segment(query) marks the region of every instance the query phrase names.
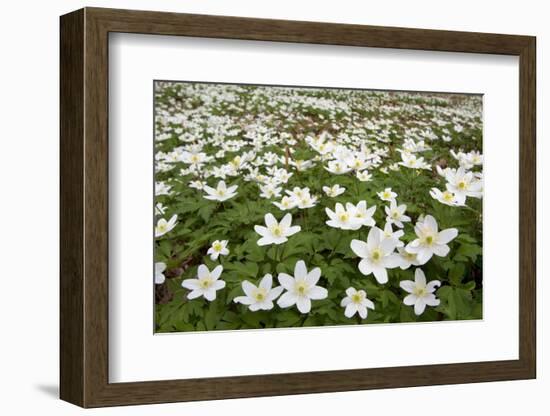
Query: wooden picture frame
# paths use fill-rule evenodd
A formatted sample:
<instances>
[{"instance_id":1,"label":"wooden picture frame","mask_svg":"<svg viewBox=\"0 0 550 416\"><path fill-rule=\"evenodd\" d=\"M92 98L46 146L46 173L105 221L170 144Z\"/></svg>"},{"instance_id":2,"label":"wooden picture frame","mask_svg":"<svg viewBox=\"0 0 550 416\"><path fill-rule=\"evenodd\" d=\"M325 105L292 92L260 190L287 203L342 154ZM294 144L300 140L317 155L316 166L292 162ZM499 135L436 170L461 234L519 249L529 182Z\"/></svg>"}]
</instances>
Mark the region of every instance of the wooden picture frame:
<instances>
[{"instance_id":1,"label":"wooden picture frame","mask_svg":"<svg viewBox=\"0 0 550 416\"><path fill-rule=\"evenodd\" d=\"M536 42L535 37L291 21L92 8L84 8L61 17L61 92L61 166L60 349L60 395L62 399L83 407L92 407L312 393L536 378L536 373L536 273L536 196L535 105ZM110 32L305 43L509 55L518 56L520 69L519 92L520 221L519 308L519 359L515 360L281 374L125 383L108 383L108 90L108 36Z\"/></svg>"}]
</instances>

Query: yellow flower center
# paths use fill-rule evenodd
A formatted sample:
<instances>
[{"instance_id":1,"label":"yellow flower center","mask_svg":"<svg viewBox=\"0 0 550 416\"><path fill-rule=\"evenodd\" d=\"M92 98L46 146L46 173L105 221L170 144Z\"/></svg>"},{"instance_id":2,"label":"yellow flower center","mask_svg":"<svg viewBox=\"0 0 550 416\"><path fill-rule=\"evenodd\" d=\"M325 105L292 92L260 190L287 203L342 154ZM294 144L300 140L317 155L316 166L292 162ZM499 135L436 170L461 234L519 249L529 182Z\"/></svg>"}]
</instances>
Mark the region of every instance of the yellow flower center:
<instances>
[{"instance_id":1,"label":"yellow flower center","mask_svg":"<svg viewBox=\"0 0 550 416\"><path fill-rule=\"evenodd\" d=\"M220 196L220 197L225 195L225 190L221 189L218 189L217 192L218 196Z\"/></svg>"},{"instance_id":2,"label":"yellow flower center","mask_svg":"<svg viewBox=\"0 0 550 416\"><path fill-rule=\"evenodd\" d=\"M157 227L159 232L165 232L167 229L167 224L163 223L159 223Z\"/></svg>"},{"instance_id":3,"label":"yellow flower center","mask_svg":"<svg viewBox=\"0 0 550 416\"><path fill-rule=\"evenodd\" d=\"M256 301L261 302L265 300L266 298L266 294L265 290L260 288L254 294L254 299L255 297Z\"/></svg>"},{"instance_id":4,"label":"yellow flower center","mask_svg":"<svg viewBox=\"0 0 550 416\"><path fill-rule=\"evenodd\" d=\"M358 293L356 293L351 296L352 303L361 303L362 299L361 295Z\"/></svg>"},{"instance_id":5,"label":"yellow flower center","mask_svg":"<svg viewBox=\"0 0 550 416\"><path fill-rule=\"evenodd\" d=\"M467 187L467 185L465 181L463 180L458 183L458 188L462 190L466 189Z\"/></svg>"},{"instance_id":6,"label":"yellow flower center","mask_svg":"<svg viewBox=\"0 0 550 416\"><path fill-rule=\"evenodd\" d=\"M213 281L210 277L205 277L207 278L201 279L199 284L201 288L206 289L210 287L212 285Z\"/></svg>"},{"instance_id":7,"label":"yellow flower center","mask_svg":"<svg viewBox=\"0 0 550 416\"><path fill-rule=\"evenodd\" d=\"M426 289L422 287L417 287L413 290L413 294L417 296L418 297L424 297L427 293Z\"/></svg>"},{"instance_id":8,"label":"yellow flower center","mask_svg":"<svg viewBox=\"0 0 550 416\"><path fill-rule=\"evenodd\" d=\"M340 221L345 222L347 222L349 219L349 214L347 213L341 213L339 216Z\"/></svg>"},{"instance_id":9,"label":"yellow flower center","mask_svg":"<svg viewBox=\"0 0 550 416\"><path fill-rule=\"evenodd\" d=\"M297 291L300 295L304 295L305 294L307 290L307 286L305 282L298 282L299 283L296 283L295 287L296 293Z\"/></svg>"},{"instance_id":10,"label":"yellow flower center","mask_svg":"<svg viewBox=\"0 0 550 416\"><path fill-rule=\"evenodd\" d=\"M392 216L392 218L397 219L399 216L399 212L397 211L393 211Z\"/></svg>"},{"instance_id":11,"label":"yellow flower center","mask_svg":"<svg viewBox=\"0 0 550 416\"><path fill-rule=\"evenodd\" d=\"M277 237L278 237L282 236L283 232L282 228L278 225L275 225L270 228L270 229L273 235L274 235Z\"/></svg>"},{"instance_id":12,"label":"yellow flower center","mask_svg":"<svg viewBox=\"0 0 550 416\"><path fill-rule=\"evenodd\" d=\"M377 248L378 249L373 250L371 256L372 260L377 261L378 261L382 258L383 254L381 250Z\"/></svg>"},{"instance_id":13,"label":"yellow flower center","mask_svg":"<svg viewBox=\"0 0 550 416\"><path fill-rule=\"evenodd\" d=\"M448 191L445 191L443 194L443 199L448 202L449 202L453 201L454 197L452 193Z\"/></svg>"},{"instance_id":14,"label":"yellow flower center","mask_svg":"<svg viewBox=\"0 0 550 416\"><path fill-rule=\"evenodd\" d=\"M219 243L214 243L213 246L214 250L218 252L219 252L223 249L223 245L222 244L218 242Z\"/></svg>"},{"instance_id":15,"label":"yellow flower center","mask_svg":"<svg viewBox=\"0 0 550 416\"><path fill-rule=\"evenodd\" d=\"M199 161L199 157L197 155L193 155L191 158L191 159L193 163L197 163Z\"/></svg>"},{"instance_id":16,"label":"yellow flower center","mask_svg":"<svg viewBox=\"0 0 550 416\"><path fill-rule=\"evenodd\" d=\"M410 261L414 260L416 257L417 256L413 253L411 253L405 252L405 257Z\"/></svg>"},{"instance_id":17,"label":"yellow flower center","mask_svg":"<svg viewBox=\"0 0 550 416\"><path fill-rule=\"evenodd\" d=\"M387 199L391 197L391 196L390 192L384 191L383 193L383 197Z\"/></svg>"},{"instance_id":18,"label":"yellow flower center","mask_svg":"<svg viewBox=\"0 0 550 416\"><path fill-rule=\"evenodd\" d=\"M431 235L429 235L425 237L425 241L427 245L432 245L434 241L434 237Z\"/></svg>"}]
</instances>

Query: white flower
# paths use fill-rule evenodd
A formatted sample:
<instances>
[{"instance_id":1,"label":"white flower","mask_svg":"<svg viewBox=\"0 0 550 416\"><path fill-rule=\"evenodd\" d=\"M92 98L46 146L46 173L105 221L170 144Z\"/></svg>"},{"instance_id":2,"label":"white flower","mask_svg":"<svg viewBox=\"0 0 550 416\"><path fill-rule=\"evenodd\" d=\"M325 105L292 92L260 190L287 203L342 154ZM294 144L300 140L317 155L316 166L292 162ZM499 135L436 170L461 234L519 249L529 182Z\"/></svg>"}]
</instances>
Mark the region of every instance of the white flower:
<instances>
[{"instance_id":1,"label":"white flower","mask_svg":"<svg viewBox=\"0 0 550 416\"><path fill-rule=\"evenodd\" d=\"M213 261L217 260L220 255L225 256L229 254L229 249L227 249L228 240L215 240L212 244L210 248L208 249L207 253Z\"/></svg>"},{"instance_id":2,"label":"white flower","mask_svg":"<svg viewBox=\"0 0 550 416\"><path fill-rule=\"evenodd\" d=\"M284 210L288 210L294 208L297 204L295 198L287 196L283 196L282 200L279 202L273 202L274 206L275 205L280 209L284 211Z\"/></svg>"},{"instance_id":3,"label":"white flower","mask_svg":"<svg viewBox=\"0 0 550 416\"><path fill-rule=\"evenodd\" d=\"M447 190L443 192L436 188L431 188L430 192L430 196L440 202L446 205L451 206L464 206L464 201L462 198L458 198L455 194Z\"/></svg>"},{"instance_id":4,"label":"white flower","mask_svg":"<svg viewBox=\"0 0 550 416\"><path fill-rule=\"evenodd\" d=\"M403 222L410 222L411 218L405 214L404 216L407 206L404 204L398 206L396 200L390 200L390 206L385 206L385 211L387 216L385 220L391 224L395 224L398 228L403 228L404 226Z\"/></svg>"},{"instance_id":5,"label":"white flower","mask_svg":"<svg viewBox=\"0 0 550 416\"><path fill-rule=\"evenodd\" d=\"M375 310L374 303L367 298L367 293L363 290L357 291L354 287L349 287L346 291L347 296L343 298L341 302L341 306L345 308L344 315L348 318L350 318L357 313L362 319L366 319L368 314L368 308Z\"/></svg>"},{"instance_id":6,"label":"white flower","mask_svg":"<svg viewBox=\"0 0 550 416\"><path fill-rule=\"evenodd\" d=\"M403 303L408 306L414 305L414 311L417 316L421 315L424 312L426 305L431 306L438 306L440 302L433 293L441 283L437 280L433 280L427 283L426 282L426 278L424 273L419 267L415 271L415 281L407 280L400 282L400 287L410 294L404 298Z\"/></svg>"},{"instance_id":7,"label":"white flower","mask_svg":"<svg viewBox=\"0 0 550 416\"><path fill-rule=\"evenodd\" d=\"M155 195L158 196L165 195L169 195L171 191L171 186L166 184L163 182L156 182L155 185Z\"/></svg>"},{"instance_id":8,"label":"white flower","mask_svg":"<svg viewBox=\"0 0 550 416\"><path fill-rule=\"evenodd\" d=\"M321 269L317 267L312 270L308 273L304 260L298 260L295 266L293 277L285 273L281 273L277 276L279 281L286 291L278 300L278 305L283 308L287 308L296 304L298 309L302 313L308 313L311 309L311 300L318 300L327 298L328 294L327 289L316 285L321 275Z\"/></svg>"},{"instance_id":9,"label":"white flower","mask_svg":"<svg viewBox=\"0 0 550 416\"><path fill-rule=\"evenodd\" d=\"M299 160L292 160L291 159L290 164L295 167L297 171L304 171L309 168L313 166L313 162L308 160L309 161Z\"/></svg>"},{"instance_id":10,"label":"white flower","mask_svg":"<svg viewBox=\"0 0 550 416\"><path fill-rule=\"evenodd\" d=\"M379 284L385 284L388 280L387 269L398 267L401 262L398 255L394 254L395 244L392 239L388 239L382 240L382 231L376 227L372 227L369 232L366 242L354 239L351 242L351 248L355 254L361 258L358 266L361 273L365 275L373 274Z\"/></svg>"},{"instance_id":11,"label":"white flower","mask_svg":"<svg viewBox=\"0 0 550 416\"><path fill-rule=\"evenodd\" d=\"M378 196L381 200L386 201L390 201L396 198L397 197L397 193L394 192L393 193L391 188L385 188L384 190L377 193Z\"/></svg>"},{"instance_id":12,"label":"white flower","mask_svg":"<svg viewBox=\"0 0 550 416\"><path fill-rule=\"evenodd\" d=\"M317 196L310 196L310 191L308 187L300 188L296 187L291 191L288 190L284 191L294 200L296 206L301 209L312 208L317 202Z\"/></svg>"},{"instance_id":13,"label":"white flower","mask_svg":"<svg viewBox=\"0 0 550 416\"><path fill-rule=\"evenodd\" d=\"M197 180L195 181L190 181L188 185L191 189L192 188L196 189L201 190L204 188L205 184L203 181Z\"/></svg>"},{"instance_id":14,"label":"white flower","mask_svg":"<svg viewBox=\"0 0 550 416\"><path fill-rule=\"evenodd\" d=\"M272 289L272 274L266 274L261 280L258 287L246 280L242 282L242 288L246 296L235 297L234 302L243 304L248 306L251 311L266 310L271 310L274 306L273 301L278 298L284 289L282 286L278 286Z\"/></svg>"},{"instance_id":15,"label":"white flower","mask_svg":"<svg viewBox=\"0 0 550 416\"><path fill-rule=\"evenodd\" d=\"M385 225L384 229L382 232L381 239L382 241L388 239L392 240L397 248L402 246L403 248L404 244L400 239L404 234L404 230L398 230L394 232L392 228L392 224L388 221Z\"/></svg>"},{"instance_id":16,"label":"white flower","mask_svg":"<svg viewBox=\"0 0 550 416\"><path fill-rule=\"evenodd\" d=\"M426 215L422 221L418 221L415 227L415 232L418 238L407 245L407 251L417 254L417 259L420 264L424 264L431 259L434 254L441 257L446 256L450 250L447 244L458 235L458 230L454 228L446 229L438 232L438 225L434 217L430 215Z\"/></svg>"},{"instance_id":17,"label":"white flower","mask_svg":"<svg viewBox=\"0 0 550 416\"><path fill-rule=\"evenodd\" d=\"M216 299L216 291L224 288L226 284L223 280L219 279L223 269L222 265L217 266L210 272L207 266L203 264L199 265L197 273L198 275L196 279L186 279L182 281L182 287L183 287L192 291L187 295L188 299L194 299L202 296L209 301L212 301Z\"/></svg>"},{"instance_id":18,"label":"white flower","mask_svg":"<svg viewBox=\"0 0 550 416\"><path fill-rule=\"evenodd\" d=\"M165 279L164 271L166 270L166 264L163 262L156 262L155 265L155 284L160 284L164 283Z\"/></svg>"},{"instance_id":19,"label":"white flower","mask_svg":"<svg viewBox=\"0 0 550 416\"><path fill-rule=\"evenodd\" d=\"M323 186L322 188L325 193L328 197L335 197L340 195L344 193L346 189L345 187L340 187L339 183L332 186L333 187Z\"/></svg>"},{"instance_id":20,"label":"white flower","mask_svg":"<svg viewBox=\"0 0 550 416\"><path fill-rule=\"evenodd\" d=\"M356 206L351 203L346 203L346 209L349 214L354 218L361 223L362 226L374 226L376 221L372 218L376 209L376 206L373 206L367 209L367 204L365 200L361 200Z\"/></svg>"},{"instance_id":21,"label":"white flower","mask_svg":"<svg viewBox=\"0 0 550 416\"><path fill-rule=\"evenodd\" d=\"M416 253L411 253L406 250L406 248L402 247L398 247L397 250L400 257L401 263L399 267L403 270L404 270L408 269L411 265L418 266L421 264L418 262Z\"/></svg>"},{"instance_id":22,"label":"white flower","mask_svg":"<svg viewBox=\"0 0 550 416\"><path fill-rule=\"evenodd\" d=\"M164 215L165 212L167 207L166 207L161 203L157 203L155 206L155 214L158 215Z\"/></svg>"},{"instance_id":23,"label":"white flower","mask_svg":"<svg viewBox=\"0 0 550 416\"><path fill-rule=\"evenodd\" d=\"M325 208L325 211L330 219L325 223L334 228L339 228L345 230L357 230L362 227L363 222L361 218L357 218L353 215L354 213L347 210L344 207L341 203L336 203L335 208L335 212L328 208Z\"/></svg>"},{"instance_id":24,"label":"white flower","mask_svg":"<svg viewBox=\"0 0 550 416\"><path fill-rule=\"evenodd\" d=\"M366 182L372 180L372 174L371 174L366 170L362 170L364 171L356 172L356 176L358 180L362 182Z\"/></svg>"},{"instance_id":25,"label":"white flower","mask_svg":"<svg viewBox=\"0 0 550 416\"><path fill-rule=\"evenodd\" d=\"M207 185L204 185L203 190L208 194L203 197L206 199L212 200L216 200L221 202L229 199L237 195L236 190L238 187L237 185L226 187L225 181L219 181L217 185L216 189L213 188Z\"/></svg>"},{"instance_id":26,"label":"white flower","mask_svg":"<svg viewBox=\"0 0 550 416\"><path fill-rule=\"evenodd\" d=\"M283 189L272 184L268 184L266 185L262 185L260 186L260 190L261 192L259 196L263 198L269 199L277 197L279 197L282 190Z\"/></svg>"},{"instance_id":27,"label":"white flower","mask_svg":"<svg viewBox=\"0 0 550 416\"><path fill-rule=\"evenodd\" d=\"M425 162L423 157L417 158L414 154L403 152L401 155L402 161L397 164L410 168L417 169L426 169L430 170L431 166Z\"/></svg>"},{"instance_id":28,"label":"white flower","mask_svg":"<svg viewBox=\"0 0 550 416\"><path fill-rule=\"evenodd\" d=\"M296 200L297 206L298 208L303 209L310 208L316 205L317 201L317 197L316 196L312 196L308 193Z\"/></svg>"},{"instance_id":29,"label":"white flower","mask_svg":"<svg viewBox=\"0 0 550 416\"><path fill-rule=\"evenodd\" d=\"M334 174L341 175L339 174L344 174L350 172L352 169L342 162L333 160L328 162L328 167L325 167L326 170Z\"/></svg>"},{"instance_id":30,"label":"white flower","mask_svg":"<svg viewBox=\"0 0 550 416\"><path fill-rule=\"evenodd\" d=\"M272 244L281 244L288 241L288 237L295 234L301 230L301 226L291 226L292 216L289 212L278 222L272 214L269 213L264 216L266 226L255 225L254 229L261 237L257 243L260 246Z\"/></svg>"},{"instance_id":31,"label":"white flower","mask_svg":"<svg viewBox=\"0 0 550 416\"><path fill-rule=\"evenodd\" d=\"M177 222L177 215L175 214L167 221L163 218L159 219L155 228L155 237L157 238L167 233L173 229L176 226Z\"/></svg>"},{"instance_id":32,"label":"white flower","mask_svg":"<svg viewBox=\"0 0 550 416\"><path fill-rule=\"evenodd\" d=\"M448 182L446 186L448 191L453 192L460 203L464 203L466 197L482 198L483 185L482 181L475 177L474 172L466 172L463 167L459 167L455 172L449 171L446 176Z\"/></svg>"}]
</instances>

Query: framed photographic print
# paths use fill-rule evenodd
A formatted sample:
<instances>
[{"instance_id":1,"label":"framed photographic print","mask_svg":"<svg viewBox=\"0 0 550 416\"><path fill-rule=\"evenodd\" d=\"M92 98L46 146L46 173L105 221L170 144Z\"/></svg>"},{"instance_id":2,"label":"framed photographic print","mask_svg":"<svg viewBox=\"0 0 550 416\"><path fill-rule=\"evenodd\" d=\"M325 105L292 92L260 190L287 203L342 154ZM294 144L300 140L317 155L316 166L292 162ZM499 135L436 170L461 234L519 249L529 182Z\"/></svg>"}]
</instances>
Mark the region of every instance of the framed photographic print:
<instances>
[{"instance_id":1,"label":"framed photographic print","mask_svg":"<svg viewBox=\"0 0 550 416\"><path fill-rule=\"evenodd\" d=\"M535 293L535 155L535 37L89 8L61 16L61 399L86 407L216 399L535 378L536 372Z\"/></svg>"}]
</instances>

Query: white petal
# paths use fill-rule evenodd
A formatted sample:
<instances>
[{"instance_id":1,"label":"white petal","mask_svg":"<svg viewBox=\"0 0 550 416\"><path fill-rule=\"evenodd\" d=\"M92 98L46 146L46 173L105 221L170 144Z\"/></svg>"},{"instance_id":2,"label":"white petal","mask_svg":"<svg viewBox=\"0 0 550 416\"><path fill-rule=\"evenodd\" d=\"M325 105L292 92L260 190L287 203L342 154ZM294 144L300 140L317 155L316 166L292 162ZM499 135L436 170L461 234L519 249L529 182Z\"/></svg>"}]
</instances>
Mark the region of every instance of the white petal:
<instances>
[{"instance_id":1,"label":"white petal","mask_svg":"<svg viewBox=\"0 0 550 416\"><path fill-rule=\"evenodd\" d=\"M400 256L399 255L394 253L387 256L383 258L383 264L385 268L395 268L401 265L402 264L402 260Z\"/></svg>"},{"instance_id":2,"label":"white petal","mask_svg":"<svg viewBox=\"0 0 550 416\"><path fill-rule=\"evenodd\" d=\"M421 265L425 264L426 262L430 260L433 254L433 251L423 247L417 252L417 262Z\"/></svg>"},{"instance_id":3,"label":"white petal","mask_svg":"<svg viewBox=\"0 0 550 416\"><path fill-rule=\"evenodd\" d=\"M433 292L437 287L441 286L441 282L438 280L433 280L429 282L428 281L426 288L429 292Z\"/></svg>"},{"instance_id":4,"label":"white petal","mask_svg":"<svg viewBox=\"0 0 550 416\"><path fill-rule=\"evenodd\" d=\"M284 228L286 228L290 227L292 219L292 215L289 213L287 213L282 219L280 222L280 226Z\"/></svg>"},{"instance_id":5,"label":"white petal","mask_svg":"<svg viewBox=\"0 0 550 416\"><path fill-rule=\"evenodd\" d=\"M321 270L318 266L308 273L305 279L309 286L315 286L321 276Z\"/></svg>"},{"instance_id":6,"label":"white petal","mask_svg":"<svg viewBox=\"0 0 550 416\"><path fill-rule=\"evenodd\" d=\"M357 293L356 289L352 287L349 287L345 292L347 296L351 297L352 296L356 293Z\"/></svg>"},{"instance_id":7,"label":"white petal","mask_svg":"<svg viewBox=\"0 0 550 416\"><path fill-rule=\"evenodd\" d=\"M289 290L293 290L295 282L294 278L291 276L285 273L279 273L278 278L279 282L285 289Z\"/></svg>"},{"instance_id":8,"label":"white petal","mask_svg":"<svg viewBox=\"0 0 550 416\"><path fill-rule=\"evenodd\" d=\"M425 303L430 306L437 306L440 304L440 300L435 297L435 295L431 294L427 295L423 299Z\"/></svg>"},{"instance_id":9,"label":"white petal","mask_svg":"<svg viewBox=\"0 0 550 416\"><path fill-rule=\"evenodd\" d=\"M372 266L372 271L378 283L383 284L387 283L388 279L388 276L387 271L384 267L378 266L374 266L373 268Z\"/></svg>"},{"instance_id":10,"label":"white petal","mask_svg":"<svg viewBox=\"0 0 550 416\"><path fill-rule=\"evenodd\" d=\"M449 246L448 246L444 244L442 245L433 245L432 248L433 253L438 256L443 257L447 256L450 250Z\"/></svg>"},{"instance_id":11,"label":"white petal","mask_svg":"<svg viewBox=\"0 0 550 416\"><path fill-rule=\"evenodd\" d=\"M302 296L298 298L296 303L297 305L298 310L302 313L309 313L311 309L311 300L306 297Z\"/></svg>"},{"instance_id":12,"label":"white petal","mask_svg":"<svg viewBox=\"0 0 550 416\"><path fill-rule=\"evenodd\" d=\"M278 223L274 216L270 213L267 213L264 218L266 226L269 227L271 227L275 225L278 225Z\"/></svg>"},{"instance_id":13,"label":"white petal","mask_svg":"<svg viewBox=\"0 0 550 416\"><path fill-rule=\"evenodd\" d=\"M221 265L219 265L215 267L211 273L211 278L216 280L217 279L219 278L223 270L223 266Z\"/></svg>"},{"instance_id":14,"label":"white petal","mask_svg":"<svg viewBox=\"0 0 550 416\"><path fill-rule=\"evenodd\" d=\"M374 310L375 308L375 306L373 302L369 299L365 299L364 302L364 303L366 307Z\"/></svg>"},{"instance_id":15,"label":"white petal","mask_svg":"<svg viewBox=\"0 0 550 416\"><path fill-rule=\"evenodd\" d=\"M439 232L437 240L439 244L446 244L458 236L458 230L454 228L449 228Z\"/></svg>"},{"instance_id":16,"label":"white petal","mask_svg":"<svg viewBox=\"0 0 550 416\"><path fill-rule=\"evenodd\" d=\"M234 301L236 303L240 303L246 305L252 305L250 304L254 303L254 299L252 299L246 296L241 296L234 298L233 302Z\"/></svg>"},{"instance_id":17,"label":"white petal","mask_svg":"<svg viewBox=\"0 0 550 416\"><path fill-rule=\"evenodd\" d=\"M187 280L183 280L181 284L184 288L192 290L198 289L200 287L198 279L185 279Z\"/></svg>"},{"instance_id":18,"label":"white petal","mask_svg":"<svg viewBox=\"0 0 550 416\"><path fill-rule=\"evenodd\" d=\"M297 296L289 292L285 292L278 300L277 303L281 308L286 308L292 306L296 303L298 299Z\"/></svg>"},{"instance_id":19,"label":"white petal","mask_svg":"<svg viewBox=\"0 0 550 416\"><path fill-rule=\"evenodd\" d=\"M372 272L372 268L370 263L369 260L365 259L362 259L359 263L358 267L360 272L365 275L370 275Z\"/></svg>"},{"instance_id":20,"label":"white petal","mask_svg":"<svg viewBox=\"0 0 550 416\"><path fill-rule=\"evenodd\" d=\"M295 234L301 230L301 226L297 225L287 228L285 233L287 237Z\"/></svg>"},{"instance_id":21,"label":"white petal","mask_svg":"<svg viewBox=\"0 0 550 416\"><path fill-rule=\"evenodd\" d=\"M263 246L268 245L273 243L273 239L269 237L262 237L257 241L257 245L259 246Z\"/></svg>"},{"instance_id":22,"label":"white petal","mask_svg":"<svg viewBox=\"0 0 550 416\"><path fill-rule=\"evenodd\" d=\"M250 282L246 280L241 283L244 293L249 297L253 297L253 294L256 289L257 289L255 285L254 285Z\"/></svg>"},{"instance_id":23,"label":"white petal","mask_svg":"<svg viewBox=\"0 0 550 416\"><path fill-rule=\"evenodd\" d=\"M372 250L379 246L380 241L381 237L381 233L382 231L377 227L372 227L369 232L367 239L367 244L369 249Z\"/></svg>"},{"instance_id":24,"label":"white petal","mask_svg":"<svg viewBox=\"0 0 550 416\"><path fill-rule=\"evenodd\" d=\"M430 215L426 215L424 219L424 223L434 231L437 232L438 230L438 225L434 217Z\"/></svg>"},{"instance_id":25,"label":"white petal","mask_svg":"<svg viewBox=\"0 0 550 416\"><path fill-rule=\"evenodd\" d=\"M422 298L418 298L414 306L414 311L417 316L421 315L424 312L426 305Z\"/></svg>"},{"instance_id":26,"label":"white petal","mask_svg":"<svg viewBox=\"0 0 550 416\"><path fill-rule=\"evenodd\" d=\"M259 287L264 289L268 291L271 289L272 285L272 275L270 274L265 274L263 278L261 280L259 284Z\"/></svg>"},{"instance_id":27,"label":"white petal","mask_svg":"<svg viewBox=\"0 0 550 416\"><path fill-rule=\"evenodd\" d=\"M269 301L273 301L274 300L280 296L284 289L282 286L278 286L269 291L267 298Z\"/></svg>"},{"instance_id":28,"label":"white petal","mask_svg":"<svg viewBox=\"0 0 550 416\"><path fill-rule=\"evenodd\" d=\"M353 303L349 303L345 308L344 314L347 318L351 318L357 311L357 305Z\"/></svg>"},{"instance_id":29,"label":"white petal","mask_svg":"<svg viewBox=\"0 0 550 416\"><path fill-rule=\"evenodd\" d=\"M209 276L209 271L206 265L202 264L198 266L197 274L199 279L204 278Z\"/></svg>"},{"instance_id":30,"label":"white petal","mask_svg":"<svg viewBox=\"0 0 550 416\"><path fill-rule=\"evenodd\" d=\"M350 246L353 252L359 257L363 258L368 256L368 246L366 242L360 240L354 239L350 242Z\"/></svg>"},{"instance_id":31,"label":"white petal","mask_svg":"<svg viewBox=\"0 0 550 416\"><path fill-rule=\"evenodd\" d=\"M266 227L258 225L255 225L254 228L255 232L262 236L264 236L268 234L268 230Z\"/></svg>"},{"instance_id":32,"label":"white petal","mask_svg":"<svg viewBox=\"0 0 550 416\"><path fill-rule=\"evenodd\" d=\"M409 294L404 298L403 303L408 306L411 306L415 304L417 300L417 296L412 294Z\"/></svg>"},{"instance_id":33,"label":"white petal","mask_svg":"<svg viewBox=\"0 0 550 416\"><path fill-rule=\"evenodd\" d=\"M217 280L214 282L213 283L211 287L212 288L215 290L219 290L222 289L226 286L226 282L220 279L221 280Z\"/></svg>"},{"instance_id":34,"label":"white petal","mask_svg":"<svg viewBox=\"0 0 550 416\"><path fill-rule=\"evenodd\" d=\"M328 290L324 288L319 286L315 286L308 291L308 297L314 300L319 300L327 298L328 294Z\"/></svg>"},{"instance_id":35,"label":"white petal","mask_svg":"<svg viewBox=\"0 0 550 416\"><path fill-rule=\"evenodd\" d=\"M294 277L297 279L305 279L308 273L307 274L307 269L304 261L302 260L298 260L295 266L294 273Z\"/></svg>"},{"instance_id":36,"label":"white petal","mask_svg":"<svg viewBox=\"0 0 550 416\"><path fill-rule=\"evenodd\" d=\"M413 293L414 290L416 286L414 281L409 280L405 280L400 282L400 287L404 290L409 293Z\"/></svg>"},{"instance_id":37,"label":"white petal","mask_svg":"<svg viewBox=\"0 0 550 416\"><path fill-rule=\"evenodd\" d=\"M187 297L187 298L191 300L199 297L203 295L202 291L198 290L194 290L188 294Z\"/></svg>"},{"instance_id":38,"label":"white petal","mask_svg":"<svg viewBox=\"0 0 550 416\"><path fill-rule=\"evenodd\" d=\"M415 271L415 282L416 286L422 287L426 287L426 278L424 272L419 268L418 267Z\"/></svg>"}]
</instances>

